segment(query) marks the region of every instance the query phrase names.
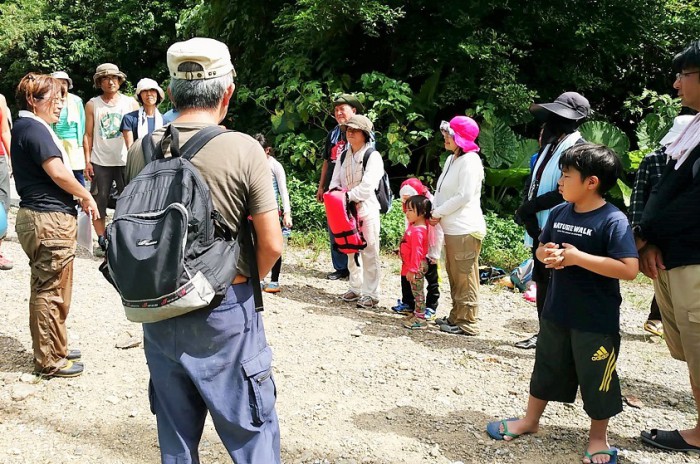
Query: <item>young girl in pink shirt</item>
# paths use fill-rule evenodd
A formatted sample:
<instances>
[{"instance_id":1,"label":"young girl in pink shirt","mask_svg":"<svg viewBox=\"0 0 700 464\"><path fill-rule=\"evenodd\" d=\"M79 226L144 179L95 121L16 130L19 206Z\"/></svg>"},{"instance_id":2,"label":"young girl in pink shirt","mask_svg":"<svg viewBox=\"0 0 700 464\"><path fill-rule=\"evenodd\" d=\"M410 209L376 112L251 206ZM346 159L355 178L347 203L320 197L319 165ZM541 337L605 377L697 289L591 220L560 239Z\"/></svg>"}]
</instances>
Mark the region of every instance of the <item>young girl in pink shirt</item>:
<instances>
[{"instance_id":1,"label":"young girl in pink shirt","mask_svg":"<svg viewBox=\"0 0 700 464\"><path fill-rule=\"evenodd\" d=\"M403 326L409 329L418 330L427 328L425 308L424 280L428 267L427 257L429 246L429 226L427 222L431 217L430 213L432 208L431 202L424 195L414 195L405 202L405 212L408 225L400 245L400 253L402 261L401 274L411 284L411 291L415 301L414 311L404 319Z\"/></svg>"}]
</instances>

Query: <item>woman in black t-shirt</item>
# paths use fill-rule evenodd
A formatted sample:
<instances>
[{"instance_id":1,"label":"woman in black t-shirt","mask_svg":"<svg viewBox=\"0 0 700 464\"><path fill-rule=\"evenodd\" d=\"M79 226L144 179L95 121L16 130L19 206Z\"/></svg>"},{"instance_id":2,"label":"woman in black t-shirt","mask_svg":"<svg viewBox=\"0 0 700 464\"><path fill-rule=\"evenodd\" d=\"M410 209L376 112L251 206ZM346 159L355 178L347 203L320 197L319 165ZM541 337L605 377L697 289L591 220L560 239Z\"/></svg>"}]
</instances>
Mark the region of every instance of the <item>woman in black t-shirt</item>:
<instances>
[{"instance_id":1,"label":"woman in black t-shirt","mask_svg":"<svg viewBox=\"0 0 700 464\"><path fill-rule=\"evenodd\" d=\"M80 375L83 370L79 350L68 350L65 322L69 311L72 291L73 263L76 245L76 199L85 212L99 217L97 207L90 193L75 179L62 145L48 125L58 121L65 97L65 91L59 80L46 75L28 73L19 83L16 94L18 106L22 109L12 131L12 165L20 203L15 228L22 247L28 257L31 270L30 324L36 373L43 376L70 377Z\"/></svg>"}]
</instances>

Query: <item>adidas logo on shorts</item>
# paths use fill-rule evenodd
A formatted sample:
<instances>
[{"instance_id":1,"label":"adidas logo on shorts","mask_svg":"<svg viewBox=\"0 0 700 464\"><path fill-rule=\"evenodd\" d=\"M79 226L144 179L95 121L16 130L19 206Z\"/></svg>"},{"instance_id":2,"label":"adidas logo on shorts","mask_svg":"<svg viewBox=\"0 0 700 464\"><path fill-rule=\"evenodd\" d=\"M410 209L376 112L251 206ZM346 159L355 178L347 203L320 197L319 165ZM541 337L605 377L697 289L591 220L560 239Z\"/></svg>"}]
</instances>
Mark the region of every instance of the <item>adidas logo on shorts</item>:
<instances>
[{"instance_id":1,"label":"adidas logo on shorts","mask_svg":"<svg viewBox=\"0 0 700 464\"><path fill-rule=\"evenodd\" d=\"M601 361L606 359L610 356L606 349L602 346L601 346L592 357L591 360L594 361Z\"/></svg>"}]
</instances>

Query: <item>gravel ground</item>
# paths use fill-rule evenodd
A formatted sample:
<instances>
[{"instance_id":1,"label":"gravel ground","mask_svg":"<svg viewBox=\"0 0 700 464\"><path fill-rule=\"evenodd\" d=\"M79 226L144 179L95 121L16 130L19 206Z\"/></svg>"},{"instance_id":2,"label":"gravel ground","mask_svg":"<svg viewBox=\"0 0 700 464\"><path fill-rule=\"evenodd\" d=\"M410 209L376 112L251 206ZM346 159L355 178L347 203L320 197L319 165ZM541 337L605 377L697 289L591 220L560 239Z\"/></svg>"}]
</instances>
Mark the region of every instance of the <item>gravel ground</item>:
<instances>
[{"instance_id":1,"label":"gravel ground","mask_svg":"<svg viewBox=\"0 0 700 464\"><path fill-rule=\"evenodd\" d=\"M273 348L284 463L564 463L579 462L587 443L588 420L579 401L573 405L552 404L545 413L539 433L508 443L491 441L483 430L487 421L523 414L535 351L518 350L511 345L536 330L536 309L516 293L494 286L482 287L481 302L482 335L473 338L440 333L435 326L423 332L408 332L388 309L400 294L399 261L393 256L383 260L381 306L375 310L360 310L338 299L348 283L327 281L323 277L330 267L327 255L291 247L285 254L281 294L265 296L265 321L268 339ZM76 379L37 380L33 375L27 312L30 270L12 229L1 250L16 263L13 270L0 273L0 437L0 463L157 463L159 456L154 415L150 414L146 390L148 377L142 346L123 350L115 346L141 341L141 326L126 321L117 295L97 271L98 261L82 251L76 260L73 300L68 326L70 346L82 349L86 372ZM685 366L671 359L661 338L648 336L641 328L653 290L648 282L632 282L623 285L622 330L622 355L618 363L624 394L637 397L643 404L640 409L628 407L610 422L610 442L619 448L624 463L673 463L700 462L696 456L658 452L639 443L640 429L689 427L694 423L695 413ZM230 462L209 420L200 447L203 463ZM445 279L439 315L443 315L450 302Z\"/></svg>"}]
</instances>

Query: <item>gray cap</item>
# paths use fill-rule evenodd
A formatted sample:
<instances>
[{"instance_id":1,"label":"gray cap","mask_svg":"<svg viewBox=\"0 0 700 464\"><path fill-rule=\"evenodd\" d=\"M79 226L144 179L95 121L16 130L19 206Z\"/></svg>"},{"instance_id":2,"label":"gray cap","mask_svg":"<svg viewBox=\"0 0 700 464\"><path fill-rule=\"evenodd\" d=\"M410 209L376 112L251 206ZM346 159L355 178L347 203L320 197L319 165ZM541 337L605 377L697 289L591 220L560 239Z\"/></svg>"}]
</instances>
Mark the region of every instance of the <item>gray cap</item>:
<instances>
[{"instance_id":1,"label":"gray cap","mask_svg":"<svg viewBox=\"0 0 700 464\"><path fill-rule=\"evenodd\" d=\"M371 120L365 116L359 114L355 114L349 119L347 123L341 126L343 129L347 129L348 127L361 130L365 133L369 140L370 134L373 130L373 124Z\"/></svg>"},{"instance_id":2,"label":"gray cap","mask_svg":"<svg viewBox=\"0 0 700 464\"><path fill-rule=\"evenodd\" d=\"M72 80L66 72L62 71L52 72L51 76L57 79L66 80L68 83L68 89L72 89L73 85Z\"/></svg>"}]
</instances>

